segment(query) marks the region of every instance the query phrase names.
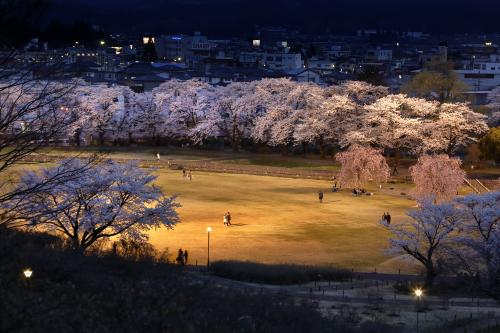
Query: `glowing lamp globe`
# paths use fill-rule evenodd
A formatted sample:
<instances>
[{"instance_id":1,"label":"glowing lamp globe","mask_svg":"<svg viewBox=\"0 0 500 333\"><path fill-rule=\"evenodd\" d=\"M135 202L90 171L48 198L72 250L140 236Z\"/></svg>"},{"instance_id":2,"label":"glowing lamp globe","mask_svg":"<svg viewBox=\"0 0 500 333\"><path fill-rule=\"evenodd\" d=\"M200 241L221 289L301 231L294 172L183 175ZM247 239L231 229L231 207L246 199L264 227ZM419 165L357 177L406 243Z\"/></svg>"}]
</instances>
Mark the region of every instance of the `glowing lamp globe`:
<instances>
[{"instance_id":1,"label":"glowing lamp globe","mask_svg":"<svg viewBox=\"0 0 500 333\"><path fill-rule=\"evenodd\" d=\"M31 269L25 269L23 272L24 276L28 279L32 276L33 272Z\"/></svg>"}]
</instances>

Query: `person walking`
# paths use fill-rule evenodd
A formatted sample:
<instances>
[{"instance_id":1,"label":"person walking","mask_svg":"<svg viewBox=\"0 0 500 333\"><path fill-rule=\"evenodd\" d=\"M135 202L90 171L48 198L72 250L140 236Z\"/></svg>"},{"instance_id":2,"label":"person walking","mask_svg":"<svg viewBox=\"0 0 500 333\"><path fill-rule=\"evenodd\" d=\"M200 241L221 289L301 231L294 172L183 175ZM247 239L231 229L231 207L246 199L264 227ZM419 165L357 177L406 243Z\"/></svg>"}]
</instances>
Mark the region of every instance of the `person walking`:
<instances>
[{"instance_id":1,"label":"person walking","mask_svg":"<svg viewBox=\"0 0 500 333\"><path fill-rule=\"evenodd\" d=\"M322 191L319 191L318 194L318 198L320 203L322 203L324 195Z\"/></svg>"},{"instance_id":2,"label":"person walking","mask_svg":"<svg viewBox=\"0 0 500 333\"><path fill-rule=\"evenodd\" d=\"M390 225L391 221L391 216L388 211L386 214L386 220L388 225Z\"/></svg>"},{"instance_id":3,"label":"person walking","mask_svg":"<svg viewBox=\"0 0 500 333\"><path fill-rule=\"evenodd\" d=\"M188 178L190 182L192 179L192 172L190 169L188 172Z\"/></svg>"},{"instance_id":4,"label":"person walking","mask_svg":"<svg viewBox=\"0 0 500 333\"><path fill-rule=\"evenodd\" d=\"M184 254L182 249L180 248L178 251L178 255L176 259L176 263L180 265L184 265Z\"/></svg>"},{"instance_id":5,"label":"person walking","mask_svg":"<svg viewBox=\"0 0 500 333\"><path fill-rule=\"evenodd\" d=\"M157 161L160 161L160 155L158 152L156 155L157 159Z\"/></svg>"},{"instance_id":6,"label":"person walking","mask_svg":"<svg viewBox=\"0 0 500 333\"><path fill-rule=\"evenodd\" d=\"M230 212L227 212L227 222L230 227L231 224L231 217Z\"/></svg>"},{"instance_id":7,"label":"person walking","mask_svg":"<svg viewBox=\"0 0 500 333\"><path fill-rule=\"evenodd\" d=\"M184 167L182 168L183 178L186 178L186 169Z\"/></svg>"},{"instance_id":8,"label":"person walking","mask_svg":"<svg viewBox=\"0 0 500 333\"><path fill-rule=\"evenodd\" d=\"M223 222L224 220L224 225L227 226L228 226L228 218L227 213L224 213Z\"/></svg>"},{"instance_id":9,"label":"person walking","mask_svg":"<svg viewBox=\"0 0 500 333\"><path fill-rule=\"evenodd\" d=\"M188 251L186 250L184 250L183 258L184 260L184 264L187 265L188 263Z\"/></svg>"}]
</instances>

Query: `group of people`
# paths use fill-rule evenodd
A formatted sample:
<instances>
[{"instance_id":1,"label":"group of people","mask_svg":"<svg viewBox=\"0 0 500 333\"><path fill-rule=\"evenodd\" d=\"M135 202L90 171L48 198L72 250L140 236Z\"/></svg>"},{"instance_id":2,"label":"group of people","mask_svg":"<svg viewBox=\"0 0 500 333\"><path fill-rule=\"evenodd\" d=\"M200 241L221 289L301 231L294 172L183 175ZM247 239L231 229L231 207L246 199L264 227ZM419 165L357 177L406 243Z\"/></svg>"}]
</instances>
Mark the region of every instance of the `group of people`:
<instances>
[{"instance_id":1,"label":"group of people","mask_svg":"<svg viewBox=\"0 0 500 333\"><path fill-rule=\"evenodd\" d=\"M231 217L230 212L228 212L224 214L223 221L225 226L231 226Z\"/></svg>"},{"instance_id":2,"label":"group of people","mask_svg":"<svg viewBox=\"0 0 500 333\"><path fill-rule=\"evenodd\" d=\"M355 196L360 196L366 193L366 190L362 188L355 188L352 190L352 194Z\"/></svg>"},{"instance_id":3,"label":"group of people","mask_svg":"<svg viewBox=\"0 0 500 333\"><path fill-rule=\"evenodd\" d=\"M184 179L188 179L190 182L192 179L192 172L191 170L187 170L184 168L182 168L183 176Z\"/></svg>"},{"instance_id":4,"label":"group of people","mask_svg":"<svg viewBox=\"0 0 500 333\"><path fill-rule=\"evenodd\" d=\"M382 216L382 223L386 225L390 225L391 221L391 215L387 212L388 213L383 212L385 213Z\"/></svg>"},{"instance_id":5,"label":"group of people","mask_svg":"<svg viewBox=\"0 0 500 333\"><path fill-rule=\"evenodd\" d=\"M188 262L188 251L186 250L179 249L178 251L178 255L176 259L176 263L180 265L186 265Z\"/></svg>"}]
</instances>

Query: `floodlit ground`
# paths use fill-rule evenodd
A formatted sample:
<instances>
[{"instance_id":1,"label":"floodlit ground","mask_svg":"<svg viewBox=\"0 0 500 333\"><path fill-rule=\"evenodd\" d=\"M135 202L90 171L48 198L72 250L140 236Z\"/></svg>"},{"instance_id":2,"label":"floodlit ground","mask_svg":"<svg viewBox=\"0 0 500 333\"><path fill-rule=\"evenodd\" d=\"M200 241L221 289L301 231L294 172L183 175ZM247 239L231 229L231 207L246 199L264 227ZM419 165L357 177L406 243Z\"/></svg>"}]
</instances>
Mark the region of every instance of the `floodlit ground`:
<instances>
[{"instance_id":1,"label":"floodlit ground","mask_svg":"<svg viewBox=\"0 0 500 333\"><path fill-rule=\"evenodd\" d=\"M395 222L402 220L406 211L415 206L414 202L400 194L400 189L394 190L392 195L375 192L374 196L353 197L348 191L337 193L330 192L330 183L325 181L229 174L193 173L193 181L183 179L180 171L160 170L158 182L168 194L178 194L178 200L182 205L180 212L182 222L172 230L158 230L151 233L151 242L160 249L167 247L174 252L179 248L188 249L191 263L206 264L207 242L206 226L211 226L213 230L211 236L211 259L235 259L277 263L331 264L358 269L368 269L385 262L389 258L382 252L388 243L388 232L377 222L384 211L390 212ZM233 226L227 228L223 224L223 213L231 211ZM320 204L317 198L318 189L325 193L324 203Z\"/></svg>"},{"instance_id":2,"label":"floodlit ground","mask_svg":"<svg viewBox=\"0 0 500 333\"><path fill-rule=\"evenodd\" d=\"M267 263L284 263L333 265L360 270L371 270L375 268L380 272L397 272L400 267L403 272L413 271L416 267L389 256L383 251L388 247L389 232L378 223L383 212L390 212L395 224L407 218L405 213L417 204L408 198L410 185L401 183L387 184L381 190L375 185L367 190L375 192L374 196L353 197L348 190L337 193L331 193L331 182L320 180L223 173L193 171L193 181L184 180L181 172L164 167L158 170L158 184L169 194L177 194L182 207L179 211L182 222L172 230L161 229L151 232L150 242L160 250L168 248L173 257L179 248L188 249L190 263L207 264L207 227L212 226L211 243L211 260L227 259L248 260ZM250 166L257 169L276 167L291 170L324 170L335 172L339 167L330 159L309 158L275 155L170 149L159 150L163 164L168 160L180 164L192 162L231 166ZM130 148L108 150L110 158L155 161L158 148ZM75 151L46 149L43 153L60 156L75 156ZM231 211L233 227L223 226L223 213ZM318 189L325 193L324 203L320 204L317 198ZM84 156L93 149L84 149L78 153ZM400 168L400 174L407 175L407 168ZM33 165L25 165L19 168L33 168ZM468 190L462 189L461 194Z\"/></svg>"}]
</instances>

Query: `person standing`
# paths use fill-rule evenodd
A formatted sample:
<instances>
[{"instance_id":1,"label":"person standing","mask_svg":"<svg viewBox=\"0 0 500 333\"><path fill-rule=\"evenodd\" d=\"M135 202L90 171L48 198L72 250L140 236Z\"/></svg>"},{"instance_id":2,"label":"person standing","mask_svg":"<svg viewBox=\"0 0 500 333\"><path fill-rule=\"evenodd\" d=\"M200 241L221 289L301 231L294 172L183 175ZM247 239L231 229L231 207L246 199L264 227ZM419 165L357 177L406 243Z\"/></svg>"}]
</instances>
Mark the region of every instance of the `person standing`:
<instances>
[{"instance_id":1,"label":"person standing","mask_svg":"<svg viewBox=\"0 0 500 333\"><path fill-rule=\"evenodd\" d=\"M192 173L190 169L188 172L188 178L191 182L192 178Z\"/></svg>"},{"instance_id":2,"label":"person standing","mask_svg":"<svg viewBox=\"0 0 500 333\"><path fill-rule=\"evenodd\" d=\"M160 161L160 155L158 152L156 155L157 159L157 161Z\"/></svg>"},{"instance_id":3,"label":"person standing","mask_svg":"<svg viewBox=\"0 0 500 333\"><path fill-rule=\"evenodd\" d=\"M227 213L224 213L223 221L225 226L229 225L228 224L228 218Z\"/></svg>"},{"instance_id":4,"label":"person standing","mask_svg":"<svg viewBox=\"0 0 500 333\"><path fill-rule=\"evenodd\" d=\"M184 250L183 258L184 260L184 265L187 265L188 263L188 251L186 250Z\"/></svg>"},{"instance_id":5,"label":"person standing","mask_svg":"<svg viewBox=\"0 0 500 333\"><path fill-rule=\"evenodd\" d=\"M183 178L186 178L186 169L184 167L182 168Z\"/></svg>"},{"instance_id":6,"label":"person standing","mask_svg":"<svg viewBox=\"0 0 500 333\"><path fill-rule=\"evenodd\" d=\"M322 203L324 195L322 191L319 191L318 194L318 198L320 203Z\"/></svg>"},{"instance_id":7,"label":"person standing","mask_svg":"<svg viewBox=\"0 0 500 333\"><path fill-rule=\"evenodd\" d=\"M388 211L385 215L386 215L386 220L388 225L390 225L391 221L391 216Z\"/></svg>"}]
</instances>

